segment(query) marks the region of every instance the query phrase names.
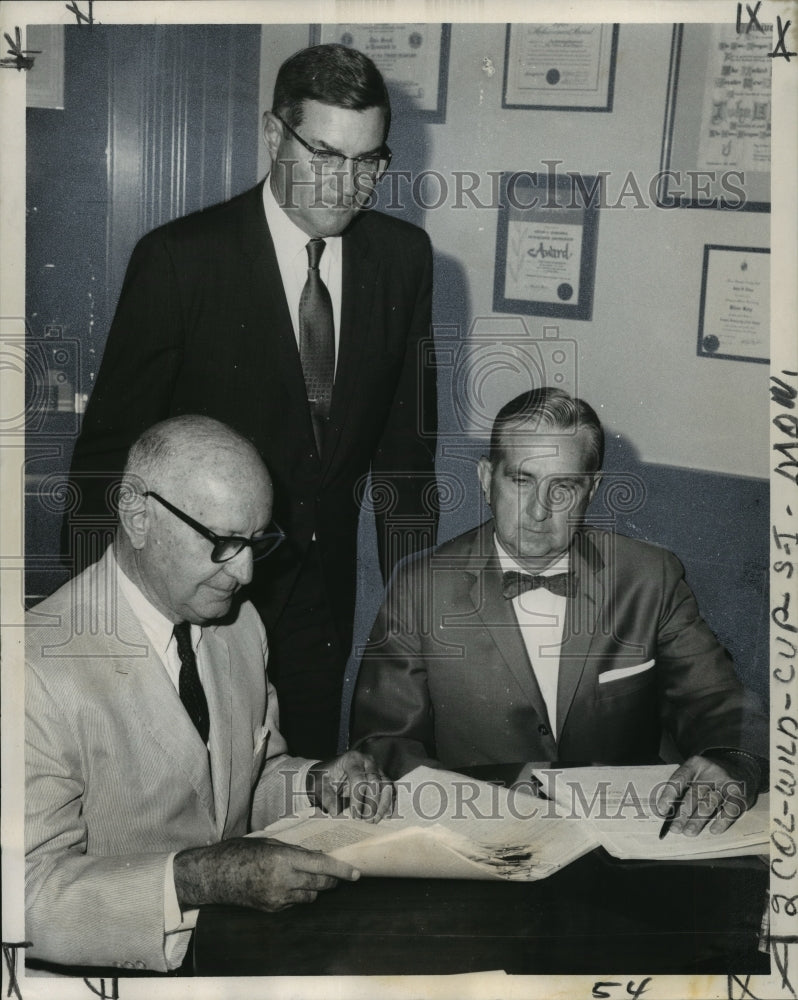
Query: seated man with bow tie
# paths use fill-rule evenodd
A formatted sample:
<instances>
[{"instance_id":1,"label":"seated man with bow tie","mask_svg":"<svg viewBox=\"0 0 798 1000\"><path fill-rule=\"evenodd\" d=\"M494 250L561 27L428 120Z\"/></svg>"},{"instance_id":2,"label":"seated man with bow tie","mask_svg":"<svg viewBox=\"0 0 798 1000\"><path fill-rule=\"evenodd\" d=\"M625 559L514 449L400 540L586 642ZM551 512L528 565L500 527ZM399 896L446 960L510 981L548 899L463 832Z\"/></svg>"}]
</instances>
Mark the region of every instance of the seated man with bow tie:
<instances>
[{"instance_id":1,"label":"seated man with bow tie","mask_svg":"<svg viewBox=\"0 0 798 1000\"><path fill-rule=\"evenodd\" d=\"M584 515L599 485L604 443L602 424L590 405L558 389L544 387L518 396L503 407L493 425L489 456L479 460L479 479L494 518L404 565L395 575L369 641L360 670L352 710L352 745L371 753L394 779L422 763L457 770L508 762L628 765L657 762L664 737L682 758L666 802L676 813L670 829L695 835L711 818L715 832L729 827L740 811L739 781L749 806L766 777L767 721L752 695L740 683L731 660L701 617L678 560L665 549L584 524ZM699 792L709 785L711 804L697 809Z\"/></svg>"},{"instance_id":2,"label":"seated man with bow tie","mask_svg":"<svg viewBox=\"0 0 798 1000\"><path fill-rule=\"evenodd\" d=\"M266 675L267 640L254 606L236 595L252 578L253 560L270 554L282 536L272 522L272 481L252 443L209 417L186 415L155 424L132 445L126 465L115 541L100 559L29 613L26 623L26 779L25 797L27 957L65 966L106 966L167 971L181 965L199 905L223 902L271 911L315 899L318 892L359 876L352 867L320 853L244 836L312 802L335 814L347 804L352 815L376 822L391 809L391 787L369 757L353 751L325 763L289 756L279 728L276 695Z\"/></svg>"}]
</instances>

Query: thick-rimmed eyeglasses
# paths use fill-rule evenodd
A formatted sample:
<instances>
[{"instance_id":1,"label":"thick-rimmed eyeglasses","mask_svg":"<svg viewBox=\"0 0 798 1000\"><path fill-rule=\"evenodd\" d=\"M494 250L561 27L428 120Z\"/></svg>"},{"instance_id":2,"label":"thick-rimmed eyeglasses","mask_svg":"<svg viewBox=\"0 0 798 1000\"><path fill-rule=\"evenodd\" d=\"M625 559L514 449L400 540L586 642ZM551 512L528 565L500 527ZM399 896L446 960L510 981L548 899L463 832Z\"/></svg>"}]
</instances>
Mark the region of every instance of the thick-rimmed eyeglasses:
<instances>
[{"instance_id":1,"label":"thick-rimmed eyeglasses","mask_svg":"<svg viewBox=\"0 0 798 1000\"><path fill-rule=\"evenodd\" d=\"M174 515L192 528L203 537L212 543L211 561L215 563L223 563L231 560L246 547L251 547L254 561L261 559L272 553L285 538L283 531L273 522L266 532L249 538L235 535L220 536L169 502L153 491L145 491L142 496L153 498Z\"/></svg>"},{"instance_id":2,"label":"thick-rimmed eyeglasses","mask_svg":"<svg viewBox=\"0 0 798 1000\"><path fill-rule=\"evenodd\" d=\"M374 180L378 178L387 170L391 160L392 154L388 146L384 145L378 153L369 153L353 157L346 156L342 152L330 149L320 149L309 144L276 112L272 112L290 134L294 138L311 154L311 165L316 172L335 173L343 171L348 160L353 164L355 176L365 175Z\"/></svg>"}]
</instances>

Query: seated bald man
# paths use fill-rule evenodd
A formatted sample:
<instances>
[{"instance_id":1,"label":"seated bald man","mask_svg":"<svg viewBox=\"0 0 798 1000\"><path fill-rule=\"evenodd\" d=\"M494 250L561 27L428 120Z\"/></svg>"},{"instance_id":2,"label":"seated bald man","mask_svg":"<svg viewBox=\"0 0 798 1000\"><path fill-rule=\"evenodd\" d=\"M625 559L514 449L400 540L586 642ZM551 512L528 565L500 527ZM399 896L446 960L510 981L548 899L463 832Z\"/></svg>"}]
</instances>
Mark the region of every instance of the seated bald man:
<instances>
[{"instance_id":1,"label":"seated bald man","mask_svg":"<svg viewBox=\"0 0 798 1000\"><path fill-rule=\"evenodd\" d=\"M26 931L29 957L70 966L110 966L167 971L181 965L198 906L208 903L238 904L271 911L314 899L318 892L359 874L349 866L319 853L243 836L312 801L335 814L347 805L354 816L377 822L391 809L391 787L369 757L353 751L326 763L290 757L279 730L277 699L266 675L267 640L253 606L236 595L252 576L253 560L268 554L282 538L272 521L272 485L255 447L224 425L207 417L179 416L153 426L132 446L126 467L115 541L102 558L30 612L26 624Z\"/></svg>"},{"instance_id":2,"label":"seated bald man","mask_svg":"<svg viewBox=\"0 0 798 1000\"><path fill-rule=\"evenodd\" d=\"M395 576L369 641L358 676L352 715L353 745L372 754L393 778L422 763L458 770L514 762L628 765L655 763L663 746L674 744L682 761L660 803L662 813L675 812L671 831L695 835L706 825L720 833L753 801L765 780L769 742L766 716L736 675L733 662L701 617L677 558L665 549L585 524L584 517L599 485L604 446L602 426L592 406L558 389L545 387L518 396L501 409L494 423L489 454L479 461L479 479L493 519L403 566Z\"/></svg>"}]
</instances>

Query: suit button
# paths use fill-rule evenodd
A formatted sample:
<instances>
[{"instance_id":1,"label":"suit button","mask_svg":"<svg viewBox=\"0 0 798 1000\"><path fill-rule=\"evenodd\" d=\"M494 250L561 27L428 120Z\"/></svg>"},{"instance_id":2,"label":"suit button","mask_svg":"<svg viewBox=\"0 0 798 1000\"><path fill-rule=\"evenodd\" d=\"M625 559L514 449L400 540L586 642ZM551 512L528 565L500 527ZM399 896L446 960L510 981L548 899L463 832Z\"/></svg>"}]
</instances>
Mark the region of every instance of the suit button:
<instances>
[{"instance_id":1,"label":"suit button","mask_svg":"<svg viewBox=\"0 0 798 1000\"><path fill-rule=\"evenodd\" d=\"M544 736L550 735L550 731L548 727L544 724L540 724L538 727L538 731L539 735Z\"/></svg>"},{"instance_id":2,"label":"suit button","mask_svg":"<svg viewBox=\"0 0 798 1000\"><path fill-rule=\"evenodd\" d=\"M145 963L143 960L137 960L135 963L135 967L142 970L146 968Z\"/></svg>"}]
</instances>

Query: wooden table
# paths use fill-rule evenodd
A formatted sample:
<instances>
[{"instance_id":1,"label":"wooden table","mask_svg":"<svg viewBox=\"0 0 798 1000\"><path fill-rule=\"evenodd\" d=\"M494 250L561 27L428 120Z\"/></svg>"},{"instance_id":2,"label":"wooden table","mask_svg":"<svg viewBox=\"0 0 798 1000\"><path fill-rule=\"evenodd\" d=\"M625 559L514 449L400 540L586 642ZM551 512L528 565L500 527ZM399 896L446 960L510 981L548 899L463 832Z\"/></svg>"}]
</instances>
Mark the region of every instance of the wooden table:
<instances>
[{"instance_id":1,"label":"wooden table","mask_svg":"<svg viewBox=\"0 0 798 1000\"><path fill-rule=\"evenodd\" d=\"M194 973L206 976L269 975L449 974L502 969L511 974L630 973L641 975L704 973L767 973L770 958L758 950L758 936L766 902L767 868L757 857L700 863L616 862L599 849L549 878L533 883L364 878L320 895L316 902L273 914L232 907L208 907L201 910L193 945Z\"/></svg>"}]
</instances>

